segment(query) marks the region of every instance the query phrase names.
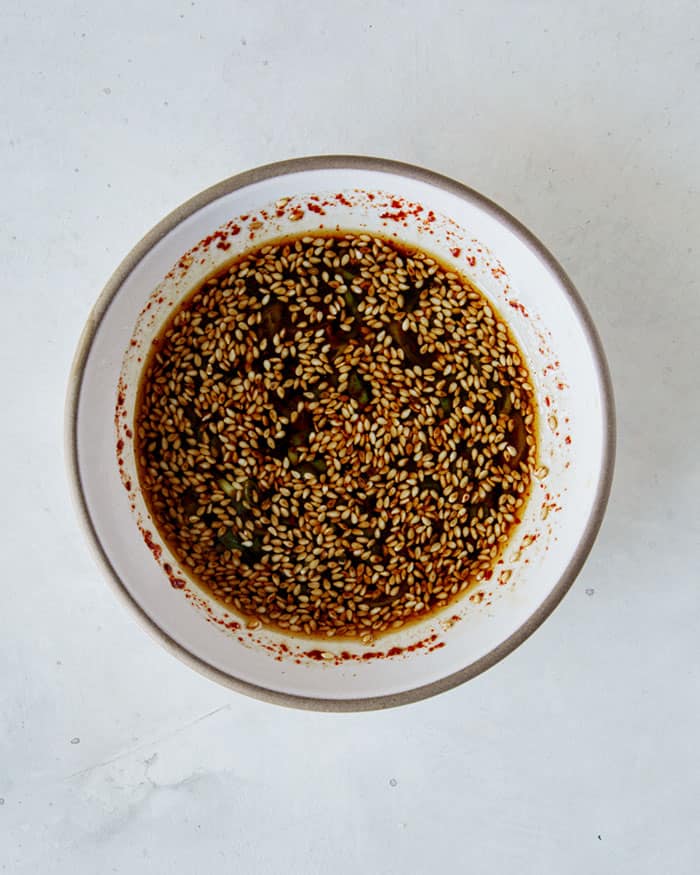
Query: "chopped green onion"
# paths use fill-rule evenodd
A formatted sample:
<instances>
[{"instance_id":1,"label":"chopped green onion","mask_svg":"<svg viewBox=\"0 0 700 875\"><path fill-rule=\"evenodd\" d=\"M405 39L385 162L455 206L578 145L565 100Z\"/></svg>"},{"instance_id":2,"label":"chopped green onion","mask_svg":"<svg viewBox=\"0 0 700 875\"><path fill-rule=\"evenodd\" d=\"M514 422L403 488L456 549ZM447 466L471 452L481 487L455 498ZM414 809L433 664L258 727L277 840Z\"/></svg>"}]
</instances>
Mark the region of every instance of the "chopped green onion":
<instances>
[{"instance_id":1,"label":"chopped green onion","mask_svg":"<svg viewBox=\"0 0 700 875\"><path fill-rule=\"evenodd\" d=\"M306 474L314 476L318 476L320 474L326 473L327 469L326 463L322 458L318 457L311 460L305 461L298 465L297 470L302 474Z\"/></svg>"},{"instance_id":2,"label":"chopped green onion","mask_svg":"<svg viewBox=\"0 0 700 875\"><path fill-rule=\"evenodd\" d=\"M260 323L263 335L270 339L283 328L285 311L282 303L278 301L273 301L263 308Z\"/></svg>"},{"instance_id":3,"label":"chopped green onion","mask_svg":"<svg viewBox=\"0 0 700 875\"><path fill-rule=\"evenodd\" d=\"M444 397L439 402L439 407L438 416L441 420L447 418L453 409L453 401L451 397Z\"/></svg>"},{"instance_id":4,"label":"chopped green onion","mask_svg":"<svg viewBox=\"0 0 700 875\"><path fill-rule=\"evenodd\" d=\"M244 543L235 535L231 529L230 529L218 538L218 542L227 550L232 550L243 551L245 548Z\"/></svg>"},{"instance_id":5,"label":"chopped green onion","mask_svg":"<svg viewBox=\"0 0 700 875\"><path fill-rule=\"evenodd\" d=\"M344 292L344 299L348 308L354 315L357 314L357 301L352 291L349 289Z\"/></svg>"},{"instance_id":6,"label":"chopped green onion","mask_svg":"<svg viewBox=\"0 0 700 875\"><path fill-rule=\"evenodd\" d=\"M358 402L359 407L364 407L368 405L371 399L371 388L368 382L362 378L356 370L352 370L348 378L347 389L347 393Z\"/></svg>"},{"instance_id":7,"label":"chopped green onion","mask_svg":"<svg viewBox=\"0 0 700 875\"><path fill-rule=\"evenodd\" d=\"M243 497L246 502L250 505L254 500L254 483L251 479L247 479L244 486L243 491Z\"/></svg>"},{"instance_id":8,"label":"chopped green onion","mask_svg":"<svg viewBox=\"0 0 700 875\"><path fill-rule=\"evenodd\" d=\"M217 482L219 486L226 495L231 498L235 495L235 489L234 485L224 478L218 478Z\"/></svg>"}]
</instances>

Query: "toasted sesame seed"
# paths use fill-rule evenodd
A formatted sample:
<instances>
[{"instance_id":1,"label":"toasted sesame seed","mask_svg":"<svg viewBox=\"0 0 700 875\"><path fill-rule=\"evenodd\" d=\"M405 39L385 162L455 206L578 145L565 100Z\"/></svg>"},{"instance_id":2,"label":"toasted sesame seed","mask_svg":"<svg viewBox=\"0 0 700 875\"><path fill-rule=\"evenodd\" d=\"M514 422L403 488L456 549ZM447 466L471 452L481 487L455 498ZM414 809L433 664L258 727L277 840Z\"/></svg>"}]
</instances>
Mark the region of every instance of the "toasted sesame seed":
<instances>
[{"instance_id":1,"label":"toasted sesame seed","mask_svg":"<svg viewBox=\"0 0 700 875\"><path fill-rule=\"evenodd\" d=\"M363 644L445 606L487 575L510 538L529 494L531 476L546 478L549 469L537 466L532 382L523 357L502 321L473 286L419 251L367 234L306 235L253 250L197 289L166 324L142 375L135 425L139 481L156 526L185 570L215 597L245 617L251 630L263 625L313 637L358 637Z\"/></svg>"}]
</instances>

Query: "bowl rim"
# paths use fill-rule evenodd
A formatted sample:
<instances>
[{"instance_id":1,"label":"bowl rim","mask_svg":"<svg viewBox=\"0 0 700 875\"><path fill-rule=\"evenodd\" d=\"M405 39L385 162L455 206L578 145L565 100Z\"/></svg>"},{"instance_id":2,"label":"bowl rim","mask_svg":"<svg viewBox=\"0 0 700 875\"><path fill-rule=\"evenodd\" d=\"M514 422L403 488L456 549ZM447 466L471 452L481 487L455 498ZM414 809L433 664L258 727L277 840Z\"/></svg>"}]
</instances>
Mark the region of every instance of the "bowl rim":
<instances>
[{"instance_id":1,"label":"bowl rim","mask_svg":"<svg viewBox=\"0 0 700 875\"><path fill-rule=\"evenodd\" d=\"M600 338L584 302L563 268L538 238L506 210L468 186L426 168L385 158L349 155L324 155L296 158L259 166L227 178L200 192L176 208L145 234L122 261L107 282L89 313L78 343L69 375L65 408L65 457L71 493L80 523L104 576L119 599L150 634L172 654L205 677L236 691L267 702L301 709L331 712L352 712L382 709L416 702L453 688L475 677L494 665L522 644L556 608L578 575L591 549L602 523L612 484L616 439L615 409L611 377ZM173 639L145 612L129 592L113 566L93 524L83 487L78 458L77 422L81 391L88 357L97 331L109 307L125 280L156 243L189 216L220 197L260 181L307 171L345 169L375 171L420 181L475 204L512 230L556 276L589 342L602 395L603 455L594 501L584 532L566 568L544 601L515 632L476 661L436 681L397 693L378 696L347 699L308 697L272 690L240 679L214 667Z\"/></svg>"}]
</instances>

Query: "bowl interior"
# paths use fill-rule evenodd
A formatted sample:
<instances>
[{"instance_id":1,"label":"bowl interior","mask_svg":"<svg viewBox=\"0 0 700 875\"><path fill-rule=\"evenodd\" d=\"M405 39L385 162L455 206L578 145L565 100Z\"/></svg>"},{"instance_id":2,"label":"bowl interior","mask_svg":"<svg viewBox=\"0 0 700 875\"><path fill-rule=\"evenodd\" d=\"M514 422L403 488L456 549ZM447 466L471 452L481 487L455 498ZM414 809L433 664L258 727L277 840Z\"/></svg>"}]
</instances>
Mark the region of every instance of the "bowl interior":
<instances>
[{"instance_id":1,"label":"bowl interior","mask_svg":"<svg viewBox=\"0 0 700 875\"><path fill-rule=\"evenodd\" d=\"M152 630L193 666L247 692L289 703L332 708L370 707L418 698L468 678L506 653L535 628L563 595L585 557L598 526L608 488L611 449L608 388L597 342L575 293L557 265L515 221L477 194L432 174L385 162L318 160L296 162L234 178L194 199L161 223L129 256L109 283L86 330L77 363L72 454L80 504L99 555L112 579ZM492 578L441 613L368 646L326 639L312 642L262 630L250 631L189 581L158 536L139 493L132 448L132 423L138 377L150 342L177 303L197 282L240 253L267 240L318 228L375 231L430 250L476 283L509 325L526 355L535 383L541 472L523 519Z\"/></svg>"}]
</instances>

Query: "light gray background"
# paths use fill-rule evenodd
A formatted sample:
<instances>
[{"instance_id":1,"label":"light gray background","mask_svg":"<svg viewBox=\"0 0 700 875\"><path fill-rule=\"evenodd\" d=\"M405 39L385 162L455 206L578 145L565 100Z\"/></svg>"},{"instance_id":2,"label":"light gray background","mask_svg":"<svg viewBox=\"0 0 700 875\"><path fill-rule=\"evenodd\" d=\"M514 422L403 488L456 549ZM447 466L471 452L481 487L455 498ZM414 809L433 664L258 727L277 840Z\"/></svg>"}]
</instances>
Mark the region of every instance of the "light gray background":
<instances>
[{"instance_id":1,"label":"light gray background","mask_svg":"<svg viewBox=\"0 0 700 875\"><path fill-rule=\"evenodd\" d=\"M5 3L0 8L0 232L3 424L0 433L3 582L0 609L0 870L10 873L424 873L697 873L700 620L699 440L700 218L700 15L696 2L307 2L195 2ZM62 455L62 405L71 358L87 311L116 264L154 222L197 191L242 169L282 158L328 151L381 155L424 165L464 181L502 204L532 228L564 263L593 313L609 355L619 414L618 470L606 521L588 564L559 609L523 647L477 680L436 699L390 712L340 716L293 712L248 700L197 676L155 645L122 609L99 576L69 505Z\"/></svg>"}]
</instances>

